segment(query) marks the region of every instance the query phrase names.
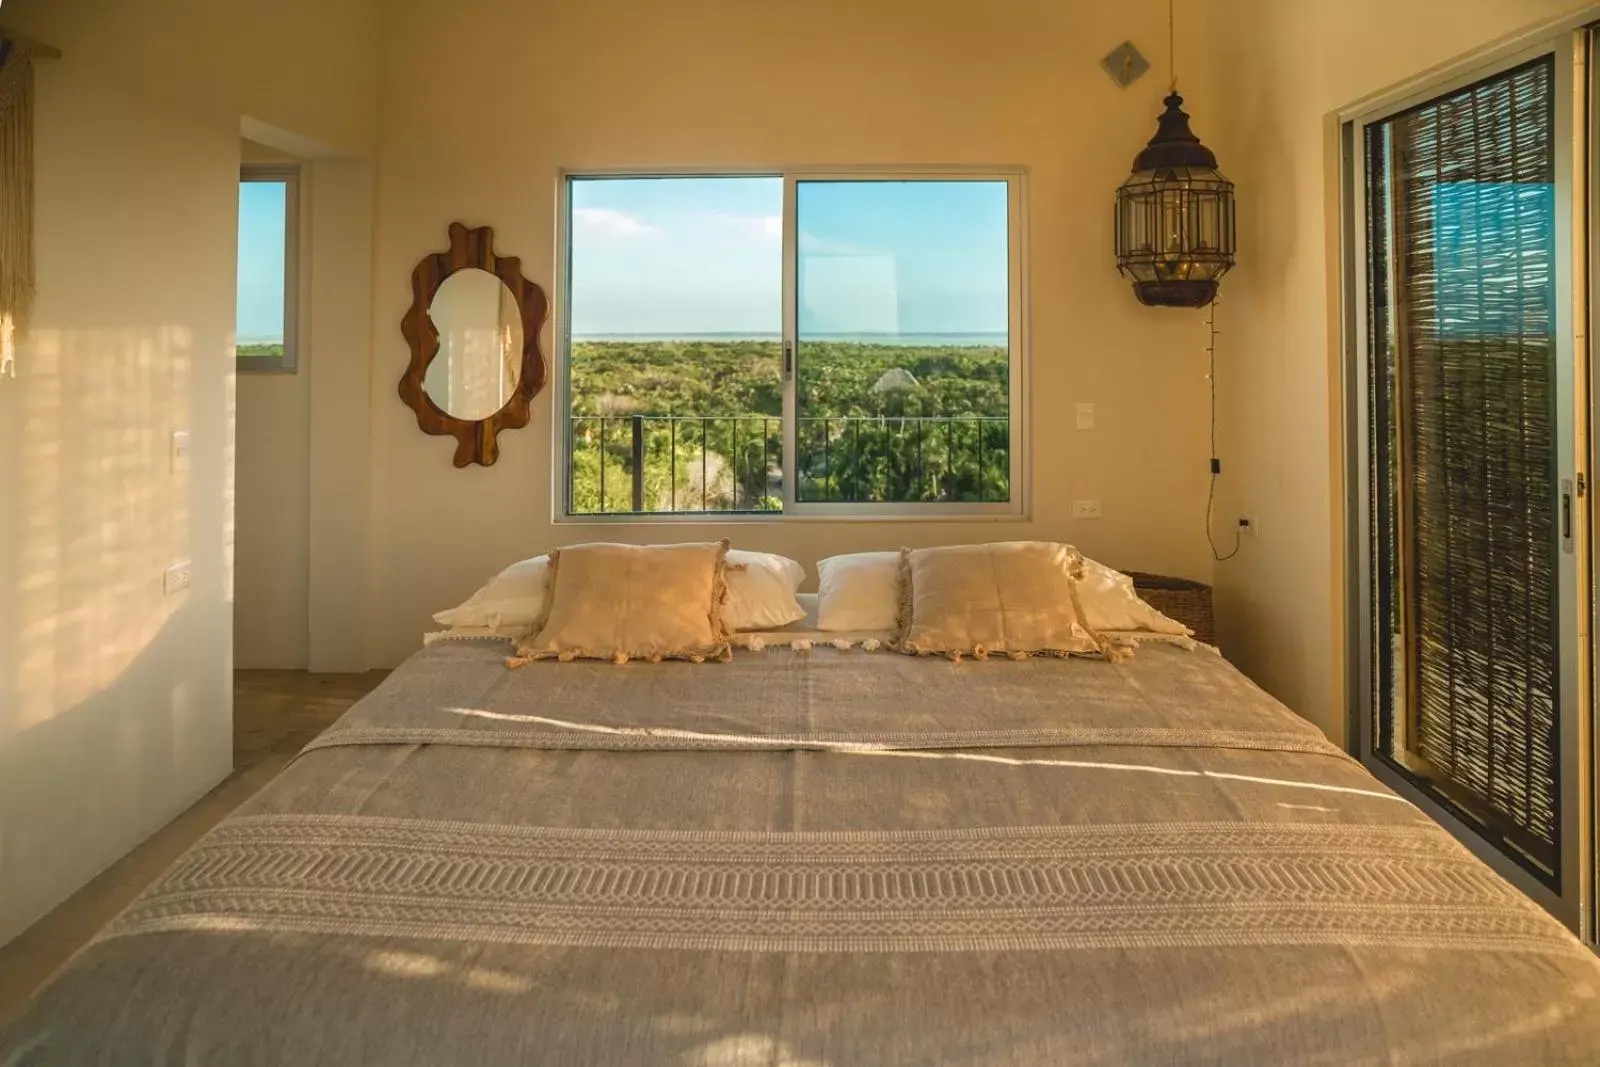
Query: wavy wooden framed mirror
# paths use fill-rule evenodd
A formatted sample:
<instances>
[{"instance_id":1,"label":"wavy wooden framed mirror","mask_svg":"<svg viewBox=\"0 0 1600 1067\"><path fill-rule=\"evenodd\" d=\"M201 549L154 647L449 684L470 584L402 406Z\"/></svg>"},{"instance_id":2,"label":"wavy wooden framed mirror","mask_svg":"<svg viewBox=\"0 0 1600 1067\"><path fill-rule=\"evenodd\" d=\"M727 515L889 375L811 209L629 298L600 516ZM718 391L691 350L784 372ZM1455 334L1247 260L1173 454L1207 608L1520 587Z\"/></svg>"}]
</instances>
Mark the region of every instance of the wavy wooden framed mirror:
<instances>
[{"instance_id":1,"label":"wavy wooden framed mirror","mask_svg":"<svg viewBox=\"0 0 1600 1067\"><path fill-rule=\"evenodd\" d=\"M547 368L538 337L549 310L544 290L521 275L520 259L495 255L491 227L449 226L450 249L422 258L411 275L413 300L400 325L411 349L411 361L398 386L401 398L415 412L419 427L427 434L456 437L455 466L492 465L498 459L497 433L522 427L529 423L532 400L546 384Z\"/></svg>"}]
</instances>

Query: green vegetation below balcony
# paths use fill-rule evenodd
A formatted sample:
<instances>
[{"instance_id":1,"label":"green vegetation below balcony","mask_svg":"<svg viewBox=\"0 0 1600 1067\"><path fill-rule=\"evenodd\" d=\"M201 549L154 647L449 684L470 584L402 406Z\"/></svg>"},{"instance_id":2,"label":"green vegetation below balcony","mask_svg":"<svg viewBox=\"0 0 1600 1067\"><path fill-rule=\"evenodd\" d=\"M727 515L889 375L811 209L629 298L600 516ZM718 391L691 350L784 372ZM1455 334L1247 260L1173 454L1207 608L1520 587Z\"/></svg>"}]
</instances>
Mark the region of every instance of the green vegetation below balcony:
<instances>
[{"instance_id":1,"label":"green vegetation below balcony","mask_svg":"<svg viewBox=\"0 0 1600 1067\"><path fill-rule=\"evenodd\" d=\"M572 346L572 513L582 514L692 511L770 511L782 508L782 345L776 340L579 341ZM797 359L799 500L861 502L1003 501L1009 498L1009 364L1006 348L989 345L911 345L830 340L800 343Z\"/></svg>"}]
</instances>

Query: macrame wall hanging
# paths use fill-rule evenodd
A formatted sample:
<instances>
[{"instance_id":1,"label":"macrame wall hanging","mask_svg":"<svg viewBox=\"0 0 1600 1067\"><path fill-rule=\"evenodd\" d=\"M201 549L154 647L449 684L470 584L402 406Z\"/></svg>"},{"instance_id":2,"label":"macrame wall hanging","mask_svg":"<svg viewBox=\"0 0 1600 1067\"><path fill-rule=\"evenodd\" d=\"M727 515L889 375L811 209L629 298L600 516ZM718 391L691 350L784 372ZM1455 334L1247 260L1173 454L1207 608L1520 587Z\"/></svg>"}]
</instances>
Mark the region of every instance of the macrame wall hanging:
<instances>
[{"instance_id":1,"label":"macrame wall hanging","mask_svg":"<svg viewBox=\"0 0 1600 1067\"><path fill-rule=\"evenodd\" d=\"M15 376L15 346L26 332L35 294L35 269L33 243L34 165L33 154L33 49L31 43L0 36L0 377Z\"/></svg>"}]
</instances>

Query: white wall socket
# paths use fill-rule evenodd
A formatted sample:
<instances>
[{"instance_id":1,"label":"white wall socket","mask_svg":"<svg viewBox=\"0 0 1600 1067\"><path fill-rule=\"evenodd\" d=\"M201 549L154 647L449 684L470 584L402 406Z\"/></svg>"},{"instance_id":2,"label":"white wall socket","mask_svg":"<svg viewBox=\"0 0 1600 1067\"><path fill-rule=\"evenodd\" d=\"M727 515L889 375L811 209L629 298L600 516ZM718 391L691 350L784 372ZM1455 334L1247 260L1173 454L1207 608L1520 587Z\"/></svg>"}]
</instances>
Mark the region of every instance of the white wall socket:
<instances>
[{"instance_id":1,"label":"white wall socket","mask_svg":"<svg viewBox=\"0 0 1600 1067\"><path fill-rule=\"evenodd\" d=\"M164 574L164 594L170 596L189 588L192 580L192 565L190 561L181 561L168 567Z\"/></svg>"},{"instance_id":2,"label":"white wall socket","mask_svg":"<svg viewBox=\"0 0 1600 1067\"><path fill-rule=\"evenodd\" d=\"M1254 538L1260 537L1259 519L1254 515L1244 515L1239 517L1239 535Z\"/></svg>"},{"instance_id":3,"label":"white wall socket","mask_svg":"<svg viewBox=\"0 0 1600 1067\"><path fill-rule=\"evenodd\" d=\"M170 472L175 473L190 470L190 433L185 430L172 431L170 445Z\"/></svg>"},{"instance_id":4,"label":"white wall socket","mask_svg":"<svg viewBox=\"0 0 1600 1067\"><path fill-rule=\"evenodd\" d=\"M1101 501L1097 500L1082 500L1074 501L1072 507L1072 514L1074 519L1083 520L1096 520L1102 517Z\"/></svg>"},{"instance_id":5,"label":"white wall socket","mask_svg":"<svg viewBox=\"0 0 1600 1067\"><path fill-rule=\"evenodd\" d=\"M1078 402L1076 406L1076 428L1081 431L1094 429L1096 425L1096 409L1094 404L1090 402Z\"/></svg>"}]
</instances>

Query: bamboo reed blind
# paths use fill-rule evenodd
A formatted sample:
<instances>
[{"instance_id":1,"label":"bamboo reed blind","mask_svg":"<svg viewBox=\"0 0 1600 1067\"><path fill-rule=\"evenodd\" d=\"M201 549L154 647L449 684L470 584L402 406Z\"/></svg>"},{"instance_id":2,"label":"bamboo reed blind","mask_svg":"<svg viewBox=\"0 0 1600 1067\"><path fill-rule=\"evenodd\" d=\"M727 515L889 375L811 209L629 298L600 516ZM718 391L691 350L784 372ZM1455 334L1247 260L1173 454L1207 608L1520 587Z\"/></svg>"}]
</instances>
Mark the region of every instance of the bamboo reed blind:
<instances>
[{"instance_id":1,"label":"bamboo reed blind","mask_svg":"<svg viewBox=\"0 0 1600 1067\"><path fill-rule=\"evenodd\" d=\"M1556 397L1553 61L1547 58L1477 83L1368 128L1369 350L1372 354L1374 585L1379 658L1376 737L1382 754L1550 878L1556 873L1559 834Z\"/></svg>"}]
</instances>

